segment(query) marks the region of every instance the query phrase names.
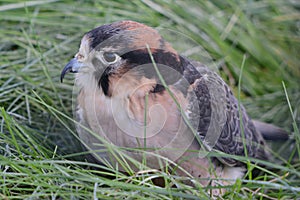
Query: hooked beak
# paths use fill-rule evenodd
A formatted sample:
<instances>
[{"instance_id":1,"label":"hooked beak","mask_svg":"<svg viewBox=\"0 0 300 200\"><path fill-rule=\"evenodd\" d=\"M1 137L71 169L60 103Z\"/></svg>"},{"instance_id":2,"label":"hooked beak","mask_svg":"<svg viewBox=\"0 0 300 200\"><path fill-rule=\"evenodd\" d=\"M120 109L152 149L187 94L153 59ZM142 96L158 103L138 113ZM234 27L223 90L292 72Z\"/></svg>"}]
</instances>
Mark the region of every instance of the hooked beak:
<instances>
[{"instance_id":1,"label":"hooked beak","mask_svg":"<svg viewBox=\"0 0 300 200\"><path fill-rule=\"evenodd\" d=\"M64 68L61 73L60 80L61 78L61 82L63 82L63 79L65 75L66 74L70 72L75 73L77 73L82 66L84 66L84 64L78 61L77 58L74 58L70 60Z\"/></svg>"}]
</instances>

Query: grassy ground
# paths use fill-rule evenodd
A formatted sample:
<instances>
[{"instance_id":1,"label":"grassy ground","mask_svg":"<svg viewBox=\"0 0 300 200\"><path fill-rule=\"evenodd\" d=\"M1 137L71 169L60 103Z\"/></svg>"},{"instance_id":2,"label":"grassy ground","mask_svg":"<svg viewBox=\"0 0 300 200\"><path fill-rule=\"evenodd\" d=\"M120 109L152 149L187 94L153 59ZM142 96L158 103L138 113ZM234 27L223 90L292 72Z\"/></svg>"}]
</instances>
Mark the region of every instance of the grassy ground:
<instances>
[{"instance_id":1,"label":"grassy ground","mask_svg":"<svg viewBox=\"0 0 300 200\"><path fill-rule=\"evenodd\" d=\"M0 199L101 199L105 198L144 199L199 199L210 199L207 189L189 187L181 183L179 178L166 172L150 171L145 170L137 173L122 174L107 166L104 170L94 170L95 164L82 162L80 142L76 138L72 117L72 87L73 81L69 78L64 84L60 84L60 71L67 62L77 51L81 36L87 31L102 24L124 19L135 20L160 29L167 39L181 52L207 64L214 63L227 83L238 93L238 81L243 60L245 61L241 85L242 101L253 118L272 123L284 128L291 133L296 141L294 145L283 150L289 150L287 158L294 152L299 152L300 100L300 66L299 62L300 42L300 2L291 0L229 1L216 0L212 1L121 1L51 1L4 1L0 1L0 160ZM286 160L281 165L274 163L266 163L276 168L271 171L264 169L265 174L254 179L250 176L230 187L224 198L233 199L285 199L300 198L300 170L299 157L292 162ZM163 188L157 187L150 181L155 177L163 177L168 184ZM204 48L189 52L195 44ZM175 31L176 38L169 34L169 29ZM117 176L110 179L109 175Z\"/></svg>"}]
</instances>

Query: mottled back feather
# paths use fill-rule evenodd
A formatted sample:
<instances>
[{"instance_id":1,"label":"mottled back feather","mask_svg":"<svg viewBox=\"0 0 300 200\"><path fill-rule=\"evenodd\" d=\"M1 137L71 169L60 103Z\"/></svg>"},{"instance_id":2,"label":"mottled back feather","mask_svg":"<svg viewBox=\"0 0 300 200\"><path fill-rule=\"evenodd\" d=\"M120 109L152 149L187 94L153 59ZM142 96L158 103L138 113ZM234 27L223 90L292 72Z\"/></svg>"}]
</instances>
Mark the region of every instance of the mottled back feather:
<instances>
[{"instance_id":1,"label":"mottled back feather","mask_svg":"<svg viewBox=\"0 0 300 200\"><path fill-rule=\"evenodd\" d=\"M218 126L222 127L219 137L214 143L210 142L209 144L213 149L218 150L231 155L246 156L242 139L244 134L247 152L248 157L256 158L265 160L268 158L268 154L265 150L265 142L262 137L261 133L257 131L251 119L247 114L244 107L240 105L228 86L217 73L214 72L204 65L198 62L193 61L189 62L186 58L181 58L185 60L185 64L184 77L187 77L193 86L193 91L196 95L198 99L190 99L190 103L189 118L194 127L197 131L201 140L205 142L205 138L210 137L206 134L213 134L208 132L209 126L214 121L219 120L218 115L215 120L212 115L212 109L217 109L223 106L220 105L213 105L223 103L224 110L218 110L215 112L223 112L226 117L224 122L219 122ZM230 166L239 166L243 163L230 157L217 158L223 163ZM217 101L208 87L214 83L214 87L218 87L218 91L223 92L224 100L220 101L220 99ZM193 104L197 103L198 109L194 109L196 105ZM197 121L199 126L196 127ZM239 123L241 119L243 123ZM217 97L221 95L218 93ZM192 80L191 77L195 77Z\"/></svg>"}]
</instances>

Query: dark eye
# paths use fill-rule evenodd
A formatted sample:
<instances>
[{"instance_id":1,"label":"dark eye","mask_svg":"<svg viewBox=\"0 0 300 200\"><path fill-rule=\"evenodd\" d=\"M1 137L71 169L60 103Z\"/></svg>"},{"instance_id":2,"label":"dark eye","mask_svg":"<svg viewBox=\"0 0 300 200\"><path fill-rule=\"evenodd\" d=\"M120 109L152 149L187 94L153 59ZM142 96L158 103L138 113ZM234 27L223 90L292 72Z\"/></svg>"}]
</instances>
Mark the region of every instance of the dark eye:
<instances>
[{"instance_id":1,"label":"dark eye","mask_svg":"<svg viewBox=\"0 0 300 200\"><path fill-rule=\"evenodd\" d=\"M117 62L119 57L116 53L108 52L104 52L103 55L104 60L108 63L111 64Z\"/></svg>"}]
</instances>

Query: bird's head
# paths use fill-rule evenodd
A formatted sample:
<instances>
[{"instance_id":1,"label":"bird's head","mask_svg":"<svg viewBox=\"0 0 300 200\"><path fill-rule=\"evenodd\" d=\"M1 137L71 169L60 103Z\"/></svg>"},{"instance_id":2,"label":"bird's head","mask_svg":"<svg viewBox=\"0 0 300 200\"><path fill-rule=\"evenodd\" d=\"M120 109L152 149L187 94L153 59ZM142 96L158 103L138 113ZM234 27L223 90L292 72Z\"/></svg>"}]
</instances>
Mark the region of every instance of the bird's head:
<instances>
[{"instance_id":1,"label":"bird's head","mask_svg":"<svg viewBox=\"0 0 300 200\"><path fill-rule=\"evenodd\" d=\"M65 67L62 71L61 76L61 82L67 72L82 74L88 74L95 78L96 82L105 95L110 95L110 86L111 78L121 77L129 71L136 71L136 79L143 77L158 80L157 75L154 70L147 46L147 44L149 48L156 64L170 67L180 75L183 71L180 57L170 44L165 41L156 30L143 24L131 21L120 21L98 27L88 32L83 36L78 53L75 56ZM165 79L168 84L172 84L181 77L171 76L169 71L162 67L161 74Z\"/></svg>"}]
</instances>

